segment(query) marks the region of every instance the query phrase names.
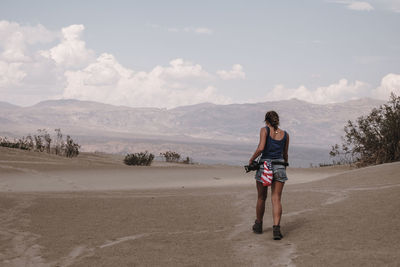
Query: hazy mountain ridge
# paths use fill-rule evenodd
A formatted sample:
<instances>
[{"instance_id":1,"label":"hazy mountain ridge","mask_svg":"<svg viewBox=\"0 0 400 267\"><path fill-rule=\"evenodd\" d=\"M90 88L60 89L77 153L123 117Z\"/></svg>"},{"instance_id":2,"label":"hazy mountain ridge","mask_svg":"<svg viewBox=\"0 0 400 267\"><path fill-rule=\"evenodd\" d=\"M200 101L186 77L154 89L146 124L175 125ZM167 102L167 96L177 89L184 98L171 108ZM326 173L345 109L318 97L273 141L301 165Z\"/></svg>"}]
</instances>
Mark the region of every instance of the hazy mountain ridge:
<instances>
[{"instance_id":1,"label":"hazy mountain ridge","mask_svg":"<svg viewBox=\"0 0 400 267\"><path fill-rule=\"evenodd\" d=\"M246 158L256 146L258 141L259 130L264 124L263 120L266 111L275 110L280 114L282 128L290 132L293 154L298 156L298 165L302 165L324 161L328 159L327 152L330 145L340 141L340 137L343 133L343 127L349 119L353 120L359 116L367 113L384 102L379 100L369 99L354 100L342 103L323 105L312 104L304 101L293 99L292 100L247 104L218 105L206 103L169 109L149 108L134 108L123 106L117 106L89 101L69 100L56 100L44 101L29 107L20 107L6 103L0 103L0 135L9 136L12 132L15 136L19 136L36 133L36 129L45 128L51 131L56 128L61 128L63 132L74 136L86 151L103 151L117 153L146 150L157 152L171 149L203 161L233 162ZM314 149L311 154L305 152ZM327 157L322 157L326 153Z\"/></svg>"},{"instance_id":2,"label":"hazy mountain ridge","mask_svg":"<svg viewBox=\"0 0 400 267\"><path fill-rule=\"evenodd\" d=\"M40 128L61 128L76 133L83 134L89 131L101 131L160 136L185 136L204 139L227 141L251 142L258 137L259 128L263 126L264 113L269 110L275 110L280 114L282 128L286 129L293 137L292 144L308 146L318 146L335 142L343 132L343 127L347 121L367 113L373 108L383 103L383 101L371 99L360 99L336 104L318 105L294 99L292 100L247 104L216 105L207 103L170 109L146 108L133 108L122 106L116 106L89 101L69 100L53 100L41 102L31 107L24 107L0 105L0 119L9 130L25 128L30 131ZM11 107L12 113L8 112Z\"/></svg>"},{"instance_id":3,"label":"hazy mountain ridge","mask_svg":"<svg viewBox=\"0 0 400 267\"><path fill-rule=\"evenodd\" d=\"M12 109L19 108L19 106L8 103L9 102L0 101L0 109Z\"/></svg>"},{"instance_id":4,"label":"hazy mountain ridge","mask_svg":"<svg viewBox=\"0 0 400 267\"><path fill-rule=\"evenodd\" d=\"M276 110L280 115L282 128L287 130L293 136L292 141L293 144L308 146L319 146L329 144L339 140L340 135L343 133L343 127L348 120L353 120L359 116L367 113L373 108L383 103L382 101L370 99L363 99L359 101L351 101L337 104L321 105L317 105L294 99L292 100L247 104L218 105L205 107L186 107L183 114L177 114L177 109L171 110L179 122L183 132L189 135L201 137L213 134L215 139L220 136L234 140L247 141L251 142L258 138L259 128L263 126L265 112L269 110Z\"/></svg>"}]
</instances>

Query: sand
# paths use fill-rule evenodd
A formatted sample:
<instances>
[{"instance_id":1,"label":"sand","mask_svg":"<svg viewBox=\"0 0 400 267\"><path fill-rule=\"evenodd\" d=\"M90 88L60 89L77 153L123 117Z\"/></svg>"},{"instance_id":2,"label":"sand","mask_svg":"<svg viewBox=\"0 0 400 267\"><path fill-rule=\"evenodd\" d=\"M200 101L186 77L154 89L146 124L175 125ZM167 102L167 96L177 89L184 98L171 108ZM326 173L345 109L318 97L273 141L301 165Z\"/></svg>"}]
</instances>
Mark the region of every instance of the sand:
<instances>
[{"instance_id":1,"label":"sand","mask_svg":"<svg viewBox=\"0 0 400 267\"><path fill-rule=\"evenodd\" d=\"M359 169L332 167L306 169L288 169L289 180L285 186L283 196L283 213L281 226L284 237L281 241L272 241L270 205L268 201L263 235L252 234L251 227L255 217L254 210L256 195L253 173L245 174L242 167L193 165L157 163L150 167L135 167L122 165L122 157L104 154L83 154L74 159L65 159L57 156L11 149L0 148L0 266L361 266L398 266L400 259L399 253L400 225L400 162Z\"/></svg>"}]
</instances>

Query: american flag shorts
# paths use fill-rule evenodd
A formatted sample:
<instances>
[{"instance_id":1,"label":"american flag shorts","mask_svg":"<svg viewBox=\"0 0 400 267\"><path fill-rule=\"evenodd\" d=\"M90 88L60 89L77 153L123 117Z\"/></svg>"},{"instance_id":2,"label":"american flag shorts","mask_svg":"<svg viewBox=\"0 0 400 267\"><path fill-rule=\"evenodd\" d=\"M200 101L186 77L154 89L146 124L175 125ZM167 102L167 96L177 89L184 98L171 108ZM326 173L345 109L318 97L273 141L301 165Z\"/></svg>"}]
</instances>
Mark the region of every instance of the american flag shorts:
<instances>
[{"instance_id":1,"label":"american flag shorts","mask_svg":"<svg viewBox=\"0 0 400 267\"><path fill-rule=\"evenodd\" d=\"M265 186L267 186L271 185L273 181L285 182L288 180L285 166L281 165L272 165L271 162L272 160L268 159L264 160L260 160L260 167L258 171L256 172L255 179L260 182ZM284 162L283 159L282 162Z\"/></svg>"}]
</instances>

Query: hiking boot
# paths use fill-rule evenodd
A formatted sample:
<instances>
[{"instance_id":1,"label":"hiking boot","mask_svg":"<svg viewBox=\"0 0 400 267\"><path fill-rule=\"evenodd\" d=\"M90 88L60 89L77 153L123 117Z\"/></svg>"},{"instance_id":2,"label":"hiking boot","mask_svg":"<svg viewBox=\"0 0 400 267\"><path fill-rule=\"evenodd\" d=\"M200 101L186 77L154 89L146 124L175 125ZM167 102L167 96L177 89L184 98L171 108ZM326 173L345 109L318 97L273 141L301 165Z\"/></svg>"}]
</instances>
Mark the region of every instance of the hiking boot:
<instances>
[{"instance_id":1,"label":"hiking boot","mask_svg":"<svg viewBox=\"0 0 400 267\"><path fill-rule=\"evenodd\" d=\"M280 239L284 237L283 236L280 231L280 226L278 225L274 225L273 228L273 239L276 240L282 240Z\"/></svg>"},{"instance_id":2,"label":"hiking boot","mask_svg":"<svg viewBox=\"0 0 400 267\"><path fill-rule=\"evenodd\" d=\"M252 228L254 233L261 234L262 234L263 230L262 227L262 222L263 221L259 222L256 220Z\"/></svg>"}]
</instances>

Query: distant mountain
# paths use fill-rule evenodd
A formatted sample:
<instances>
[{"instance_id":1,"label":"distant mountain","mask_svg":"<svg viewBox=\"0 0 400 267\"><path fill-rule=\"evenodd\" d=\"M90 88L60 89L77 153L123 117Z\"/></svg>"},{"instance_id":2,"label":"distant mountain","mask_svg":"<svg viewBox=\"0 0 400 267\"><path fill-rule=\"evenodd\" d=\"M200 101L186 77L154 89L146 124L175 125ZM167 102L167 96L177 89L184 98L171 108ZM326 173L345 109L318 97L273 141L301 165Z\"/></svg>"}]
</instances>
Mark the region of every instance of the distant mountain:
<instances>
[{"instance_id":1,"label":"distant mountain","mask_svg":"<svg viewBox=\"0 0 400 267\"><path fill-rule=\"evenodd\" d=\"M382 101L370 99L364 99L337 104L321 105L313 104L295 99L290 100L252 104L212 105L197 105L178 108L168 111L174 118L174 122L181 132L194 137L229 140L244 141L253 141L258 138L259 128L263 126L265 112L269 110L275 110L280 114L281 126L289 132L293 138L291 139L293 144L308 146L319 146L333 143L338 140L343 131L343 127L348 120L353 120L357 117L367 113L373 108L383 103Z\"/></svg>"},{"instance_id":2,"label":"distant mountain","mask_svg":"<svg viewBox=\"0 0 400 267\"><path fill-rule=\"evenodd\" d=\"M19 106L8 103L9 102L0 101L0 109L14 109L19 107Z\"/></svg>"},{"instance_id":3,"label":"distant mountain","mask_svg":"<svg viewBox=\"0 0 400 267\"><path fill-rule=\"evenodd\" d=\"M206 103L169 109L149 108L134 108L123 106L116 106L89 101L69 100L53 100L41 102L31 107L20 107L0 102L0 135L13 133L17 136L33 133L40 128L50 129L61 128L63 132L79 137L83 147L89 150L104 150L114 152L124 152L141 149L159 151L166 148L165 144L171 144L171 147L182 147L181 151L191 151L190 147L201 146L209 146L248 147L254 149L258 141L259 130L264 124L263 120L266 111L275 110L280 114L282 128L288 131L291 137L291 144L298 147L327 150L331 145L340 141L344 126L348 120L353 120L359 116L369 113L371 109L380 105L383 101L367 98L335 104L321 105L313 104L295 99L290 100L247 104L218 105ZM192 155L200 151L204 151L206 159L208 150L203 148L192 150ZM219 157L223 157L224 151Z\"/></svg>"}]
</instances>

